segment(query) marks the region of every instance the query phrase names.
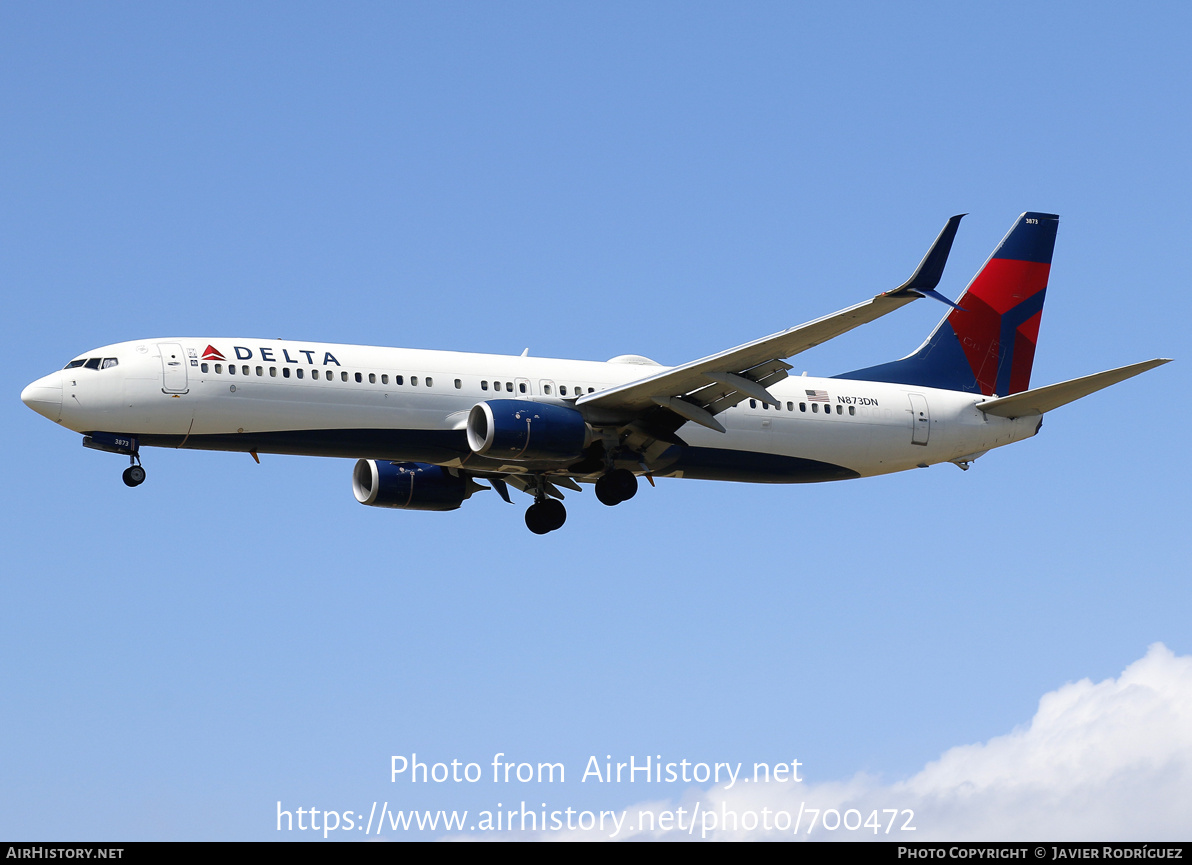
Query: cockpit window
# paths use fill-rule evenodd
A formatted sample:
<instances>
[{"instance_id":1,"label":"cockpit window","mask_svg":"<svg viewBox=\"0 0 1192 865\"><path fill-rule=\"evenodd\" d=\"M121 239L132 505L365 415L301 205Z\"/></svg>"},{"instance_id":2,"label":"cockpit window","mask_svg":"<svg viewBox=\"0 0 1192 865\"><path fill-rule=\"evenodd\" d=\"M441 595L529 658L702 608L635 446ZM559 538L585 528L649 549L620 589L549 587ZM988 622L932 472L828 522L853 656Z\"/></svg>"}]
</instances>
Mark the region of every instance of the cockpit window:
<instances>
[{"instance_id":1,"label":"cockpit window","mask_svg":"<svg viewBox=\"0 0 1192 865\"><path fill-rule=\"evenodd\" d=\"M96 370L99 369L101 358L90 358L84 363L85 368Z\"/></svg>"},{"instance_id":2,"label":"cockpit window","mask_svg":"<svg viewBox=\"0 0 1192 865\"><path fill-rule=\"evenodd\" d=\"M72 369L77 368L83 366L87 359L76 359L78 360L73 360L66 365L63 369Z\"/></svg>"},{"instance_id":3,"label":"cockpit window","mask_svg":"<svg viewBox=\"0 0 1192 865\"><path fill-rule=\"evenodd\" d=\"M100 369L107 369L118 365L118 358L103 358Z\"/></svg>"}]
</instances>

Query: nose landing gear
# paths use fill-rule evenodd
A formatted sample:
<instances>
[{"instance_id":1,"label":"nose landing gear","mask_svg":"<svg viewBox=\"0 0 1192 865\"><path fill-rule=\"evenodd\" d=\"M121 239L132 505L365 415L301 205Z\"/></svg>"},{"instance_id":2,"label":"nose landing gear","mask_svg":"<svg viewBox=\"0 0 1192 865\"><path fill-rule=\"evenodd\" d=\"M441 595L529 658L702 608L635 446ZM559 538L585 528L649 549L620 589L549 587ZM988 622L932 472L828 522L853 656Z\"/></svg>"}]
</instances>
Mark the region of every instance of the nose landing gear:
<instances>
[{"instance_id":1,"label":"nose landing gear","mask_svg":"<svg viewBox=\"0 0 1192 865\"><path fill-rule=\"evenodd\" d=\"M131 466L122 472L122 479L125 484L130 487L137 487L145 481L146 475L144 468L140 465L138 456L134 455L130 457Z\"/></svg>"},{"instance_id":2,"label":"nose landing gear","mask_svg":"<svg viewBox=\"0 0 1192 865\"><path fill-rule=\"evenodd\" d=\"M135 436L117 433L95 432L83 436L82 445L90 449L130 456L130 466L122 473L122 480L128 487L136 487L143 483L146 477L146 473L140 462L139 453L139 440Z\"/></svg>"}]
</instances>

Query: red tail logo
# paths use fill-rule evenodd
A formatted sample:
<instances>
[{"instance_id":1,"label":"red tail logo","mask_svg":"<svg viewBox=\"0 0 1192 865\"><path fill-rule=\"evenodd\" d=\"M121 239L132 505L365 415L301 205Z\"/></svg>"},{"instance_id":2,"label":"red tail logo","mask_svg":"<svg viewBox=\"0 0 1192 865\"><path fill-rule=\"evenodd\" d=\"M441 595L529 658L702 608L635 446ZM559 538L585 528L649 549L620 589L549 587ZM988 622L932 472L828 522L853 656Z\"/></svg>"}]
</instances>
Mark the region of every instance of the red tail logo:
<instances>
[{"instance_id":1,"label":"red tail logo","mask_svg":"<svg viewBox=\"0 0 1192 865\"><path fill-rule=\"evenodd\" d=\"M209 344L202 355L202 359L207 360L217 360L222 361L227 359L219 351Z\"/></svg>"}]
</instances>

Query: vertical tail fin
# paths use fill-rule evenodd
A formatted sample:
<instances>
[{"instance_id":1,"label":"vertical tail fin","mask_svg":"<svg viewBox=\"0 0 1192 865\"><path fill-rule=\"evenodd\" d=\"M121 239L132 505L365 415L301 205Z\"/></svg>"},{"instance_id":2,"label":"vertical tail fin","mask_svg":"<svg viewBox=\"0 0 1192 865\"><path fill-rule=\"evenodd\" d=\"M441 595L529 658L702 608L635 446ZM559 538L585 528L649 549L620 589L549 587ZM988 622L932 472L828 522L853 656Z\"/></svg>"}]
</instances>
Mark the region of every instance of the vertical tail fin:
<instances>
[{"instance_id":1,"label":"vertical tail fin","mask_svg":"<svg viewBox=\"0 0 1192 865\"><path fill-rule=\"evenodd\" d=\"M887 382L1005 396L1028 389L1059 217L1054 214L1028 212L1021 215L958 300L958 307L944 318L920 348L902 360L841 374L836 378Z\"/></svg>"}]
</instances>

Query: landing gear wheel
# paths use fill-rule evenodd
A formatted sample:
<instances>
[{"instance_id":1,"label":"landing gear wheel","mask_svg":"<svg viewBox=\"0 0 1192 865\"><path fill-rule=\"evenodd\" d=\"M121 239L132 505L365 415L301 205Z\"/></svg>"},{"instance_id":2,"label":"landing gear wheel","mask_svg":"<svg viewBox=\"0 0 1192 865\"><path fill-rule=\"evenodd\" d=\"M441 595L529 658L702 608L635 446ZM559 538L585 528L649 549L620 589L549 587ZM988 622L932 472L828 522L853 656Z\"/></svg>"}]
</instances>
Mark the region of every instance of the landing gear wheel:
<instances>
[{"instance_id":1,"label":"landing gear wheel","mask_svg":"<svg viewBox=\"0 0 1192 865\"><path fill-rule=\"evenodd\" d=\"M610 473L610 477L615 484L620 496L621 501L626 501L634 497L638 489L638 482L636 476L630 471L626 469L616 469Z\"/></svg>"},{"instance_id":2,"label":"landing gear wheel","mask_svg":"<svg viewBox=\"0 0 1192 865\"><path fill-rule=\"evenodd\" d=\"M622 501L615 483L611 480L610 475L606 474L597 480L595 486L595 493L598 500L603 504L610 506L615 506Z\"/></svg>"},{"instance_id":3,"label":"landing gear wheel","mask_svg":"<svg viewBox=\"0 0 1192 865\"><path fill-rule=\"evenodd\" d=\"M122 479L125 484L130 487L136 487L143 483L146 477L146 471L139 465L133 465L122 472Z\"/></svg>"},{"instance_id":4,"label":"landing gear wheel","mask_svg":"<svg viewBox=\"0 0 1192 865\"><path fill-rule=\"evenodd\" d=\"M545 499L530 506L526 511L525 520L527 526L534 534L545 534L558 529L563 525L566 519L566 512L562 503L553 499Z\"/></svg>"},{"instance_id":5,"label":"landing gear wheel","mask_svg":"<svg viewBox=\"0 0 1192 865\"><path fill-rule=\"evenodd\" d=\"M631 498L636 494L638 485L637 480L633 473L626 469L614 469L598 479L595 485L595 492L599 501L608 506L613 506Z\"/></svg>"},{"instance_id":6,"label":"landing gear wheel","mask_svg":"<svg viewBox=\"0 0 1192 865\"><path fill-rule=\"evenodd\" d=\"M550 529L539 504L533 504L527 510L525 514L525 522L530 531L539 535L548 533Z\"/></svg>"},{"instance_id":7,"label":"landing gear wheel","mask_svg":"<svg viewBox=\"0 0 1192 865\"><path fill-rule=\"evenodd\" d=\"M562 527L566 520L566 511L564 505L559 501L555 499L548 499L539 505L543 510L548 520L549 530L553 531Z\"/></svg>"}]
</instances>

